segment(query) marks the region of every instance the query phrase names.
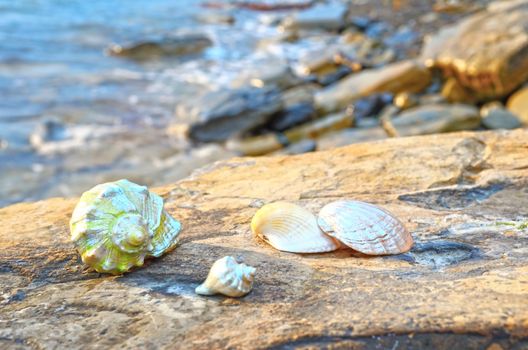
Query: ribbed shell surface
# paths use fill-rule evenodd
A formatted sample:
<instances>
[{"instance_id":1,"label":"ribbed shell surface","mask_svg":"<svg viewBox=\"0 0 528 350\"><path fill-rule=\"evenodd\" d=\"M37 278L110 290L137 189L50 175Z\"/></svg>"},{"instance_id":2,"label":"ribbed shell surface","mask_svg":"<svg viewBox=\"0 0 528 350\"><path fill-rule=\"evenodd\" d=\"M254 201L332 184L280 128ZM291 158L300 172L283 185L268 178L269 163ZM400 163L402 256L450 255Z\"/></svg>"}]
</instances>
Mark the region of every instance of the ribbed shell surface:
<instances>
[{"instance_id":1,"label":"ribbed shell surface","mask_svg":"<svg viewBox=\"0 0 528 350\"><path fill-rule=\"evenodd\" d=\"M81 255L83 261L99 272L105 272L117 274L127 271L133 266L142 266L145 256L159 256L175 246L180 229L180 223L168 215L163 209L163 199L157 195L148 191L146 187L135 184L127 180L121 180L114 182L101 184L82 194L79 202L75 208L70 221L71 238ZM113 226L120 220L126 220L127 216L140 217L148 232L148 238L144 244L131 251L125 251L116 242L113 230Z\"/></svg>"},{"instance_id":2,"label":"ribbed shell surface","mask_svg":"<svg viewBox=\"0 0 528 350\"><path fill-rule=\"evenodd\" d=\"M318 221L319 225L324 232L357 251L370 255L378 255L399 254L407 251L413 246L413 240L410 234L401 222L395 217L387 211L377 206L365 202L345 200L330 203L322 208L318 217Z\"/></svg>"},{"instance_id":3,"label":"ribbed shell surface","mask_svg":"<svg viewBox=\"0 0 528 350\"><path fill-rule=\"evenodd\" d=\"M330 237L324 234L318 226L316 217L311 213L305 209L295 204L284 202L275 202L264 206L258 210L251 222L251 229L254 234L267 242L275 248L282 251L297 253L314 253L327 252L335 250L339 247L339 243Z\"/></svg>"}]
</instances>

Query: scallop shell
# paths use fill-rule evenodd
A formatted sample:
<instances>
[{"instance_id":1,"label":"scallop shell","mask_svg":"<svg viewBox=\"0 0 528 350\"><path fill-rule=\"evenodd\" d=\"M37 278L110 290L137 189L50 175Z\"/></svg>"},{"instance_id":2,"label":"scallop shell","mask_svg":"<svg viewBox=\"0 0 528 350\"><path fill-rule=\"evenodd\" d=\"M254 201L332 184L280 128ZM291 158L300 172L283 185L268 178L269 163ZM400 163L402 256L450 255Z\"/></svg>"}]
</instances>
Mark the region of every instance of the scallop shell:
<instances>
[{"instance_id":1,"label":"scallop shell","mask_svg":"<svg viewBox=\"0 0 528 350\"><path fill-rule=\"evenodd\" d=\"M295 204L284 202L275 202L264 206L258 210L251 222L251 228L253 233L267 242L275 248L282 251L297 253L314 253L327 252L335 250L339 247L339 243L330 237L324 234L318 226L316 217L311 213L305 209Z\"/></svg>"},{"instance_id":2,"label":"scallop shell","mask_svg":"<svg viewBox=\"0 0 528 350\"><path fill-rule=\"evenodd\" d=\"M206 280L195 289L195 293L203 295L208 295L221 294L232 297L240 297L245 295L250 292L253 286L253 282L256 269L253 267L237 262L232 256L227 256L216 261L212 266Z\"/></svg>"},{"instance_id":3,"label":"scallop shell","mask_svg":"<svg viewBox=\"0 0 528 350\"><path fill-rule=\"evenodd\" d=\"M157 195L148 191L146 187L135 184L127 180L119 181L101 184L82 194L79 202L75 208L70 221L71 238L80 254L83 262L89 265L99 272L118 274L128 271L131 267L143 265L144 257L151 256L157 257L175 247L181 226L179 222L174 219L163 210L163 199Z\"/></svg>"},{"instance_id":4,"label":"scallop shell","mask_svg":"<svg viewBox=\"0 0 528 350\"><path fill-rule=\"evenodd\" d=\"M337 239L353 249L368 255L378 255L397 254L409 251L413 244L413 240L410 234L399 220L387 211L381 208L371 204L358 201L344 200L330 203L322 208L319 214L318 223L322 230L327 234Z\"/></svg>"}]
</instances>

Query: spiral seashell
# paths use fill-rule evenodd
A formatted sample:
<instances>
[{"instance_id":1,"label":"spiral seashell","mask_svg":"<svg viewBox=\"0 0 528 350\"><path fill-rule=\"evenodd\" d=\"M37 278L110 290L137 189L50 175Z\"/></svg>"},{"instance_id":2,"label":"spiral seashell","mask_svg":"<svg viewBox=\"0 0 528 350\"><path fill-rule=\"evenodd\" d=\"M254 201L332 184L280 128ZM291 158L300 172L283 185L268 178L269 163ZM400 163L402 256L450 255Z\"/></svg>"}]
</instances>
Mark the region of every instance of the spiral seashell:
<instances>
[{"instance_id":1,"label":"spiral seashell","mask_svg":"<svg viewBox=\"0 0 528 350\"><path fill-rule=\"evenodd\" d=\"M221 294L232 297L240 297L245 295L250 292L253 286L254 277L256 269L253 267L237 262L232 256L227 256L218 260L213 264L205 281L195 289L195 293L203 295L208 295Z\"/></svg>"},{"instance_id":2,"label":"spiral seashell","mask_svg":"<svg viewBox=\"0 0 528 350\"><path fill-rule=\"evenodd\" d=\"M311 213L305 209L295 204L284 202L275 202L264 206L257 211L252 220L251 225L252 232L257 236L264 240L275 248L282 251L297 253L314 253L327 252L335 250L339 247L339 243L332 238L324 234L318 226L316 217Z\"/></svg>"},{"instance_id":3,"label":"spiral seashell","mask_svg":"<svg viewBox=\"0 0 528 350\"><path fill-rule=\"evenodd\" d=\"M135 184L127 180L119 181L101 184L84 193L74 210L70 222L71 238L80 254L83 262L89 265L99 272L118 274L128 271L131 267L143 265L145 257L152 256L157 257L175 247L181 226L179 222L174 219L163 210L163 199L159 196L148 191L146 187Z\"/></svg>"},{"instance_id":4,"label":"spiral seashell","mask_svg":"<svg viewBox=\"0 0 528 350\"><path fill-rule=\"evenodd\" d=\"M370 255L380 255L397 254L409 251L413 244L413 240L410 234L399 220L384 209L368 203L358 201L346 200L342 200L330 203L322 208L319 214L318 221L319 225L324 232L357 251Z\"/></svg>"}]
</instances>

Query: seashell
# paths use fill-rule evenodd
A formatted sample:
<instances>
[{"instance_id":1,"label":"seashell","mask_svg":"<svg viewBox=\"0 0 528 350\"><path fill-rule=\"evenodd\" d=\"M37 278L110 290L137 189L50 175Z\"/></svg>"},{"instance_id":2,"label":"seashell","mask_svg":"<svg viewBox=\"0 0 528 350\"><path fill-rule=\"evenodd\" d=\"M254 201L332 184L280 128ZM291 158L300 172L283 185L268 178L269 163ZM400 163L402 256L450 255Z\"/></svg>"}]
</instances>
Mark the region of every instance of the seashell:
<instances>
[{"instance_id":1,"label":"seashell","mask_svg":"<svg viewBox=\"0 0 528 350\"><path fill-rule=\"evenodd\" d=\"M179 222L172 218L163 208L163 199L159 196L150 192L144 187L125 180L101 184L96 186L83 194L73 212L70 222L71 238L80 254L83 262L89 265L99 272L118 274L128 271L131 267L143 265L144 258L150 256L158 257L167 251L175 247L181 226Z\"/></svg>"},{"instance_id":2,"label":"seashell","mask_svg":"<svg viewBox=\"0 0 528 350\"><path fill-rule=\"evenodd\" d=\"M252 220L251 227L253 233L264 240L275 248L282 251L297 253L314 253L327 252L335 250L339 247L339 243L332 238L324 234L318 226L316 217L311 213L305 209L295 204L284 202L275 202L264 206L257 211Z\"/></svg>"},{"instance_id":3,"label":"seashell","mask_svg":"<svg viewBox=\"0 0 528 350\"><path fill-rule=\"evenodd\" d=\"M318 221L319 225L324 232L357 251L370 255L378 255L397 254L409 251L413 244L413 240L410 234L399 220L384 209L368 203L358 201L346 200L342 200L330 203L322 208L319 214Z\"/></svg>"},{"instance_id":4,"label":"seashell","mask_svg":"<svg viewBox=\"0 0 528 350\"><path fill-rule=\"evenodd\" d=\"M195 293L203 295L208 295L221 294L232 297L240 297L245 295L250 292L253 286L253 282L256 269L253 267L237 262L232 256L227 256L218 260L213 264L205 281L195 289Z\"/></svg>"}]
</instances>

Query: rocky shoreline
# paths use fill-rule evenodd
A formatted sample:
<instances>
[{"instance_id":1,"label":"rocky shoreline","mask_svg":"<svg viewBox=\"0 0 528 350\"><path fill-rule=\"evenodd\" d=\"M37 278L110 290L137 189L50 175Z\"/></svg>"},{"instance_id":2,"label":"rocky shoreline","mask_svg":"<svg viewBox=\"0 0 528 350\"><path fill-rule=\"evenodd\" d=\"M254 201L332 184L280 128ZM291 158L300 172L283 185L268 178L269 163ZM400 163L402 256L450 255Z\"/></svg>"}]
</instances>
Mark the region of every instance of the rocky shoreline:
<instances>
[{"instance_id":1,"label":"rocky shoreline","mask_svg":"<svg viewBox=\"0 0 528 350\"><path fill-rule=\"evenodd\" d=\"M73 349L95 349L103 347L172 349L251 348L289 349L330 347L351 349L403 348L468 349L522 349L528 346L528 276L527 264L528 190L528 130L469 132L389 139L303 155L231 159L196 172L193 177L153 190L164 198L167 212L182 222L181 244L162 258L146 261L145 265L119 277L99 274L85 269L69 237L68 221L77 199L51 199L34 203L22 203L0 209L0 292L0 347L8 349L65 347ZM265 204L280 200L296 203L315 212L328 203L346 197L379 204L399 217L412 234L416 243L409 253L395 256L368 257L348 249L322 254L295 254L280 252L252 236L249 225L253 214ZM246 263L257 268L253 291L242 299L197 296L193 289L203 281L213 261L226 255L243 258Z\"/></svg>"},{"instance_id":2,"label":"rocky shoreline","mask_svg":"<svg viewBox=\"0 0 528 350\"><path fill-rule=\"evenodd\" d=\"M526 74L528 63L527 24L523 19L528 15L528 1L493 2L486 1L422 2L408 0L388 2L324 1L292 1L287 9L273 1L259 2L207 3L197 20L223 29L236 25L238 11L246 11L269 31L256 44L251 56L231 62L237 73L229 75L220 66L202 74L199 65L194 78L185 70L194 65L192 60L175 68L177 79L187 79L187 91L175 104L159 107L168 109L170 117L153 120L127 120L116 123L97 113L76 110L25 125L23 121L9 122L0 132L0 205L57 196L75 196L98 183L123 178L149 185L160 185L186 177L195 169L215 161L238 155L295 154L391 137L431 134L461 130L512 129L528 126ZM191 33L110 47L108 52L118 59L137 61L143 64L173 56L192 55L219 49L219 44L205 35ZM204 84L192 85L188 81L204 80Z\"/></svg>"}]
</instances>

